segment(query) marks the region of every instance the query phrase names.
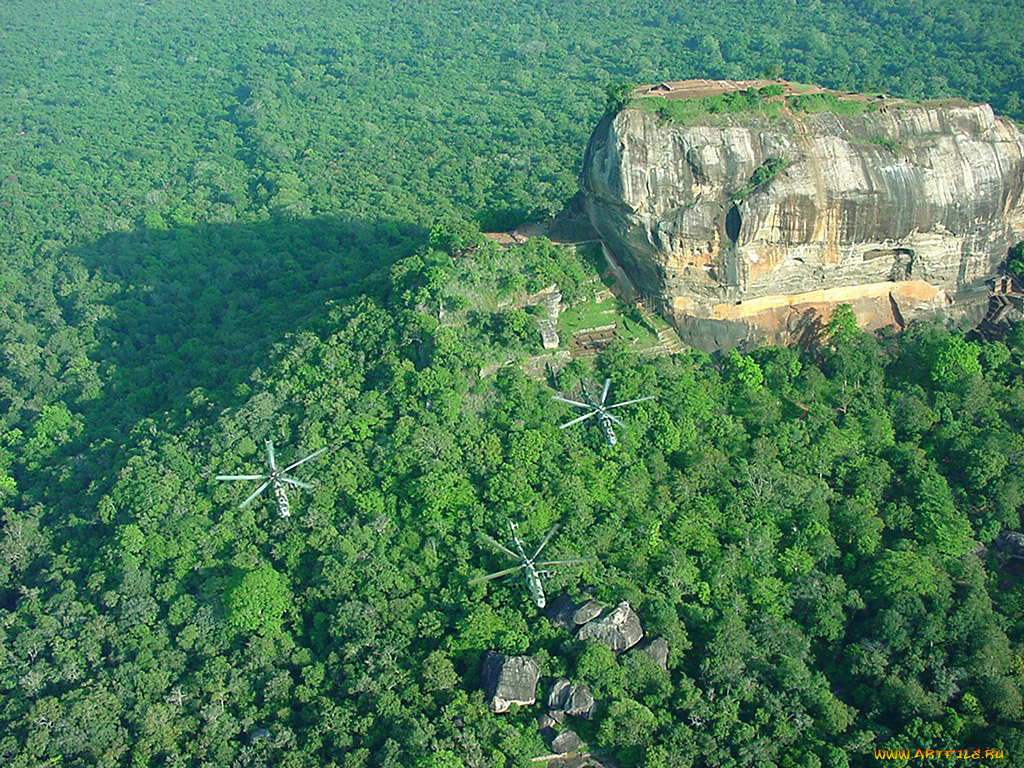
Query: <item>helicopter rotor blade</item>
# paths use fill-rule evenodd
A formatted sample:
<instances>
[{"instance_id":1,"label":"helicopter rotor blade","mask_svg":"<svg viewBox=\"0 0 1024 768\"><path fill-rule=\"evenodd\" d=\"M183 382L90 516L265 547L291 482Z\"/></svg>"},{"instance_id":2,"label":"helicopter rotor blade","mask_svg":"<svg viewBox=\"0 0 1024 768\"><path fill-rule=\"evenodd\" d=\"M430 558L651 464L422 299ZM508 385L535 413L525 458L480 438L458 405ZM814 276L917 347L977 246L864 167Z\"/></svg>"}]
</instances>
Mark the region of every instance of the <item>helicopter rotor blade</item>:
<instances>
[{"instance_id":1,"label":"helicopter rotor blade","mask_svg":"<svg viewBox=\"0 0 1024 768\"><path fill-rule=\"evenodd\" d=\"M273 444L271 440L267 440L266 443L269 466L270 466L272 472L276 471L275 455L274 453Z\"/></svg>"},{"instance_id":2,"label":"helicopter rotor blade","mask_svg":"<svg viewBox=\"0 0 1024 768\"><path fill-rule=\"evenodd\" d=\"M328 445L310 454L304 458L286 467L282 472L287 472L316 457L328 450L332 446Z\"/></svg>"},{"instance_id":3,"label":"helicopter rotor blade","mask_svg":"<svg viewBox=\"0 0 1024 768\"><path fill-rule=\"evenodd\" d=\"M522 564L504 570L470 580L468 583L472 585L488 581L512 574L520 570L526 566Z\"/></svg>"},{"instance_id":4,"label":"helicopter rotor blade","mask_svg":"<svg viewBox=\"0 0 1024 768\"><path fill-rule=\"evenodd\" d=\"M217 475L214 479L223 481L226 480L259 480L266 479L268 475Z\"/></svg>"},{"instance_id":5,"label":"helicopter rotor blade","mask_svg":"<svg viewBox=\"0 0 1024 768\"><path fill-rule=\"evenodd\" d=\"M532 563L540 553L549 542L559 527L558 524L554 524L531 558L529 559Z\"/></svg>"},{"instance_id":6,"label":"helicopter rotor blade","mask_svg":"<svg viewBox=\"0 0 1024 768\"><path fill-rule=\"evenodd\" d=\"M610 378L606 378L600 399L600 403L603 405L605 402L610 388L611 380Z\"/></svg>"},{"instance_id":7,"label":"helicopter rotor blade","mask_svg":"<svg viewBox=\"0 0 1024 768\"><path fill-rule=\"evenodd\" d=\"M621 427L625 428L626 424L620 419L614 415L609 413L604 413L608 418Z\"/></svg>"},{"instance_id":8,"label":"helicopter rotor blade","mask_svg":"<svg viewBox=\"0 0 1024 768\"><path fill-rule=\"evenodd\" d=\"M580 564L588 562L592 562L595 558L577 558L571 559L548 561L535 563L535 566L543 567L553 565L563 565Z\"/></svg>"},{"instance_id":9,"label":"helicopter rotor blade","mask_svg":"<svg viewBox=\"0 0 1024 768\"><path fill-rule=\"evenodd\" d=\"M243 509L253 502L256 498L258 496L270 485L271 481L269 479L261 485L244 501L239 505L239 509Z\"/></svg>"},{"instance_id":10,"label":"helicopter rotor blade","mask_svg":"<svg viewBox=\"0 0 1024 768\"><path fill-rule=\"evenodd\" d=\"M612 405L607 407L607 409L616 408L632 404L655 399L655 396L646 396L648 397L639 398Z\"/></svg>"},{"instance_id":11,"label":"helicopter rotor blade","mask_svg":"<svg viewBox=\"0 0 1024 768\"><path fill-rule=\"evenodd\" d=\"M297 480L293 478L287 477L282 476L280 479L285 482L303 489L311 490L315 488L315 486L309 483Z\"/></svg>"},{"instance_id":12,"label":"helicopter rotor blade","mask_svg":"<svg viewBox=\"0 0 1024 768\"><path fill-rule=\"evenodd\" d=\"M558 428L563 429L583 421L590 418L599 412L595 410L588 413L563 424Z\"/></svg>"},{"instance_id":13,"label":"helicopter rotor blade","mask_svg":"<svg viewBox=\"0 0 1024 768\"><path fill-rule=\"evenodd\" d=\"M594 407L590 405L558 396L552 396L552 399L558 401L572 405L577 407L588 408Z\"/></svg>"},{"instance_id":14,"label":"helicopter rotor blade","mask_svg":"<svg viewBox=\"0 0 1024 768\"><path fill-rule=\"evenodd\" d=\"M486 534L481 534L480 538L487 543L501 551L517 561L521 560L520 556L491 537Z\"/></svg>"}]
</instances>

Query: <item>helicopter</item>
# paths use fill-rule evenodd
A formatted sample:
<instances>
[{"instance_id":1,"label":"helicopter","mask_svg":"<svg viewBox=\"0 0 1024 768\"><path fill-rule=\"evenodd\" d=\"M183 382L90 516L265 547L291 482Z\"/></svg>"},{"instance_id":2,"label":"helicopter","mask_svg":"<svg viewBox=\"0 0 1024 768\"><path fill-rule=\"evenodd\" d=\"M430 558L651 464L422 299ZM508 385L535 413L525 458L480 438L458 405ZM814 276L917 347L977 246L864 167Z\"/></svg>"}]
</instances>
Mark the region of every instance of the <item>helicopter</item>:
<instances>
[{"instance_id":1,"label":"helicopter","mask_svg":"<svg viewBox=\"0 0 1024 768\"><path fill-rule=\"evenodd\" d=\"M290 517L290 506L285 490L285 483L301 488L308 489L314 488L312 484L300 481L283 474L318 456L328 450L331 446L326 446L293 463L282 470L277 469L272 440L266 440L268 462L271 473L263 475L217 475L216 480L265 480L262 484L247 498L239 505L239 509L243 509L251 503L269 486L271 487L277 504L280 518Z\"/></svg>"},{"instance_id":2,"label":"helicopter","mask_svg":"<svg viewBox=\"0 0 1024 768\"><path fill-rule=\"evenodd\" d=\"M518 525L510 521L509 524L516 551L511 550L485 534L480 536L484 541L514 559L520 561L519 565L471 580L468 584L472 585L513 574L525 568L527 587L536 606L542 610L546 605L546 599L541 581L542 577L550 577L550 571L538 570L537 566L547 566L563 564L575 564L587 562L590 558L583 558L538 562L536 559L558 529L558 524L552 527L532 557L527 557L517 533Z\"/></svg>"},{"instance_id":3,"label":"helicopter","mask_svg":"<svg viewBox=\"0 0 1024 768\"><path fill-rule=\"evenodd\" d=\"M559 426L562 429L592 418L600 428L608 445L614 446L618 442L613 427L613 423L623 427L627 426L619 418L608 412L612 409L640 402L654 399L654 396L648 396L610 405L605 405L612 379L606 379L599 400L581 383L581 396L585 402L572 400L555 395L553 399L580 408L587 409L589 412Z\"/></svg>"}]
</instances>

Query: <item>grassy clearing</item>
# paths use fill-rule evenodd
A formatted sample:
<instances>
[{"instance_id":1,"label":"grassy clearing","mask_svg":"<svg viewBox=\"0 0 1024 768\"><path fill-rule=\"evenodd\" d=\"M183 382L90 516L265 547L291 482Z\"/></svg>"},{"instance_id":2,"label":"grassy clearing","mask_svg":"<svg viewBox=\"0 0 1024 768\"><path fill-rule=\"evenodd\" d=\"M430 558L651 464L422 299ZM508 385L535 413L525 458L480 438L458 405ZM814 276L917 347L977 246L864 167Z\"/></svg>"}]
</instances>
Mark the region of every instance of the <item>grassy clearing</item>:
<instances>
[{"instance_id":1,"label":"grassy clearing","mask_svg":"<svg viewBox=\"0 0 1024 768\"><path fill-rule=\"evenodd\" d=\"M621 318L620 302L612 297L599 301L587 301L581 302L561 312L558 323L560 332L569 335L582 329L597 327L619 322Z\"/></svg>"},{"instance_id":2,"label":"grassy clearing","mask_svg":"<svg viewBox=\"0 0 1024 768\"><path fill-rule=\"evenodd\" d=\"M812 114L816 113L829 112L841 116L859 116L875 109L877 102L873 99L842 99L831 93L814 93L816 94L797 95L789 96L786 100L787 107L795 112Z\"/></svg>"},{"instance_id":3,"label":"grassy clearing","mask_svg":"<svg viewBox=\"0 0 1024 768\"><path fill-rule=\"evenodd\" d=\"M628 342L636 341L634 347L639 350L648 349L658 345L660 341L655 331L645 319L636 320L629 316L624 316L618 330L618 336Z\"/></svg>"},{"instance_id":4,"label":"grassy clearing","mask_svg":"<svg viewBox=\"0 0 1024 768\"><path fill-rule=\"evenodd\" d=\"M778 94L769 86L761 89L752 89L712 95L704 98L669 100L659 98L643 97L634 100L628 105L657 115L662 119L682 124L690 124L707 117L734 114L751 114L763 116L771 119L776 118L781 114L783 102L775 98Z\"/></svg>"},{"instance_id":5,"label":"grassy clearing","mask_svg":"<svg viewBox=\"0 0 1024 768\"><path fill-rule=\"evenodd\" d=\"M628 307L614 297L606 297L596 301L584 301L562 311L559 317L558 326L563 346L568 346L574 333L584 330L613 324L617 326L617 335L627 341L636 340L635 346L640 350L656 346L659 342L657 335L658 328L654 327L643 318L635 308Z\"/></svg>"}]
</instances>

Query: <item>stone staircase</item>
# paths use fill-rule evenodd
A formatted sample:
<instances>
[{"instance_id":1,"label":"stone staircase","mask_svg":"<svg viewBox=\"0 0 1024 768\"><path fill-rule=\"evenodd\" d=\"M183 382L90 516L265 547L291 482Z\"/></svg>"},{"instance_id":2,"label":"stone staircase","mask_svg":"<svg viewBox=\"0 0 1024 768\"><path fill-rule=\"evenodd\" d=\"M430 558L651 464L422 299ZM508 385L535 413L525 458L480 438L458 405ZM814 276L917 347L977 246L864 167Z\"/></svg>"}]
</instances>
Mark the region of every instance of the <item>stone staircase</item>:
<instances>
[{"instance_id":1,"label":"stone staircase","mask_svg":"<svg viewBox=\"0 0 1024 768\"><path fill-rule=\"evenodd\" d=\"M668 354L677 354L684 351L684 347L681 339L675 329L670 327L658 331L657 335L661 346L663 347Z\"/></svg>"},{"instance_id":2,"label":"stone staircase","mask_svg":"<svg viewBox=\"0 0 1024 768\"><path fill-rule=\"evenodd\" d=\"M659 344L649 349L648 354L654 355L667 354L671 355L680 353L685 350L685 346L675 329L670 325L657 331ZM642 316L653 328L658 329L665 321L661 318L655 316L647 306L643 298L636 300L636 305Z\"/></svg>"}]
</instances>

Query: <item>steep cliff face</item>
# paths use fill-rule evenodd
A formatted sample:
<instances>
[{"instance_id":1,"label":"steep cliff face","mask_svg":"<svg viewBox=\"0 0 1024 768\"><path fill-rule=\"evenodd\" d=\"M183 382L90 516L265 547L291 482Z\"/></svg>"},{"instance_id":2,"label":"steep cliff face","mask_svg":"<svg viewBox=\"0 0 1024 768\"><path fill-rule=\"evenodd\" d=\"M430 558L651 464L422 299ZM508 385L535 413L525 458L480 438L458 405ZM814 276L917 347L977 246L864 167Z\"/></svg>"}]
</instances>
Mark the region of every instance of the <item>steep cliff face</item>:
<instances>
[{"instance_id":1,"label":"steep cliff face","mask_svg":"<svg viewBox=\"0 0 1024 768\"><path fill-rule=\"evenodd\" d=\"M628 109L599 123L588 146L581 183L590 220L642 292L659 300L687 342L708 351L753 342L789 343L813 329L837 303L851 303L863 326L875 328L933 314L962 318L983 312L987 280L1012 244L1024 238L1024 136L1011 121L994 116L989 106L959 103L943 105L893 104L854 118L827 113L800 115L787 112L775 119L736 116L685 126L661 120L644 110Z\"/></svg>"}]
</instances>

